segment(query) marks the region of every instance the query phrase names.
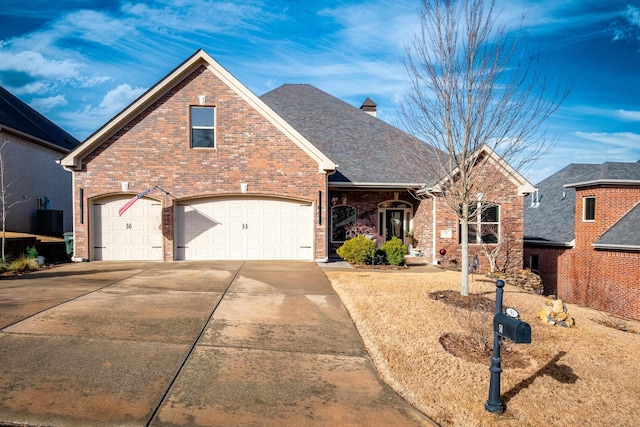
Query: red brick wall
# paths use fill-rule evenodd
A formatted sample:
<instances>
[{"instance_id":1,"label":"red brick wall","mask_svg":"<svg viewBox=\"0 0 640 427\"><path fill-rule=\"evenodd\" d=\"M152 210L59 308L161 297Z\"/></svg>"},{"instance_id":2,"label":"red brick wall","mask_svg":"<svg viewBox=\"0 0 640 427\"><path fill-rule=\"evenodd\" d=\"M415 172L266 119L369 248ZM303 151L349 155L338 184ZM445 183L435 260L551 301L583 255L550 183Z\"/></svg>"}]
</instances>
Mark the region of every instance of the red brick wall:
<instances>
[{"instance_id":1,"label":"red brick wall","mask_svg":"<svg viewBox=\"0 0 640 427\"><path fill-rule=\"evenodd\" d=\"M412 197L406 190L395 191L380 190L376 191L372 190L344 190L334 189L330 191L330 198L336 197L338 205L346 204L355 207L358 220L365 220L375 226L377 231L377 238L378 246L381 246L384 241L384 236L381 235L382 231L379 221L378 207L380 203L390 200L395 200L395 193L398 193L398 201L405 202L413 206L414 215L419 205L420 201ZM335 254L335 250L343 243L331 243L331 254ZM328 218L331 219L331 211L329 211ZM417 223L414 220L414 229ZM329 230L329 238L331 233Z\"/></svg>"},{"instance_id":2,"label":"red brick wall","mask_svg":"<svg viewBox=\"0 0 640 427\"><path fill-rule=\"evenodd\" d=\"M555 248L545 247L525 246L523 256L524 260L524 268L531 269L530 260L530 255L538 255L538 273L541 278L545 295L558 295L558 282L560 277L569 277L571 271L572 251L570 248Z\"/></svg>"},{"instance_id":3,"label":"red brick wall","mask_svg":"<svg viewBox=\"0 0 640 427\"><path fill-rule=\"evenodd\" d=\"M200 67L127 124L92 153L84 159L81 171L74 173L75 238L76 256L89 258L90 199L106 195L120 193L120 181L128 181L131 192L140 192L157 184L178 200L204 196L240 194L240 182L248 182L248 195L268 195L317 202L321 190L326 213L326 175L318 172L318 164L265 119L246 102L204 67ZM216 149L190 149L189 107L198 104L198 95L206 95L207 105L216 107ZM327 257L325 217L320 225L316 217L315 258ZM165 233L163 245L164 260L174 260L172 233ZM174 199L157 192L150 196L161 200L165 214L173 205ZM80 223L79 187L84 189L84 223Z\"/></svg>"},{"instance_id":4,"label":"red brick wall","mask_svg":"<svg viewBox=\"0 0 640 427\"><path fill-rule=\"evenodd\" d=\"M511 266L510 271L522 269L523 223L524 213L522 196L518 196L517 187L509 178L499 171L490 162L478 166L481 170L477 172L474 179L483 184L471 193L483 192L482 201L500 204L500 222L502 239L507 238L510 242L510 251L509 256ZM422 204L416 213L415 226L419 242L418 247L431 258L432 250L432 225L433 221L432 202L436 202L436 232L435 239L437 259L445 265L461 265L461 249L459 233L459 221L457 215L452 209L444 197L438 197ZM480 271L489 271L489 261L482 252L480 244L469 244L469 257L470 263L476 254L480 262ZM506 247L501 250L498 265L505 264ZM451 238L442 237L442 230L451 230ZM439 250L444 248L447 252L444 258L439 257Z\"/></svg>"},{"instance_id":5,"label":"red brick wall","mask_svg":"<svg viewBox=\"0 0 640 427\"><path fill-rule=\"evenodd\" d=\"M640 201L640 188L623 188L602 187L577 189L576 196L575 224L576 242L575 247L572 251L572 268L568 275L558 279L558 296L570 302L588 306L622 316L640 319L640 253L619 251L599 250L592 246L609 228L619 220ZM587 222L582 221L583 197L596 196L595 221Z\"/></svg>"}]
</instances>

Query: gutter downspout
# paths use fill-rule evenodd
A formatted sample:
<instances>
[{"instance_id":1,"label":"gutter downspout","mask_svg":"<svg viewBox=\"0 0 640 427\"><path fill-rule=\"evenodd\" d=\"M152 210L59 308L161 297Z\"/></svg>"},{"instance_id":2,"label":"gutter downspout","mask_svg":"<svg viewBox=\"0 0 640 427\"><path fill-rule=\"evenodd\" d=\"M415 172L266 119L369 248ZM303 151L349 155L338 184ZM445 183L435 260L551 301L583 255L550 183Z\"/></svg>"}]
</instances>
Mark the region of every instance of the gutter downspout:
<instances>
[{"instance_id":1,"label":"gutter downspout","mask_svg":"<svg viewBox=\"0 0 640 427\"><path fill-rule=\"evenodd\" d=\"M436 217L437 210L436 209L436 199L433 193L429 193L432 198L432 208L433 212L432 213L433 217L432 232L432 265L437 265L436 248L436 232L437 228L436 226L437 222Z\"/></svg>"}]
</instances>

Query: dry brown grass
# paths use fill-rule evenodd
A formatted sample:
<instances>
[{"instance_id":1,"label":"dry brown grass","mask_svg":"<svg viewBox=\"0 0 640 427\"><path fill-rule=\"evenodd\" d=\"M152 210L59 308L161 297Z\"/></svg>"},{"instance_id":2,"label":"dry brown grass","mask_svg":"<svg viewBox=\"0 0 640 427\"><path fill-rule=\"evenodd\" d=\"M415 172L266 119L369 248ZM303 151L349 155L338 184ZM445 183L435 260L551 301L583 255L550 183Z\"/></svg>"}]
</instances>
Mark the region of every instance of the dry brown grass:
<instances>
[{"instance_id":1,"label":"dry brown grass","mask_svg":"<svg viewBox=\"0 0 640 427\"><path fill-rule=\"evenodd\" d=\"M503 364L501 398L506 407L506 413L499 415L489 413L483 408L488 396L490 358L482 364L469 361L446 352L439 340L445 333L464 333L465 323L458 320L460 309L429 297L432 292L459 289L459 273L448 271L433 273L413 273L352 270L347 272L326 272L329 279L350 313L382 378L407 400L440 425L471 426L640 426L640 333L640 322L624 321L629 333L602 325L605 317L597 311L568 304L569 312L576 320L576 327L569 329L544 324L536 317L546 298L506 285L503 304L518 308L522 319L532 326L532 344L512 346L529 364L524 368L508 368ZM494 299L495 287L493 282L479 281L477 275L470 292Z\"/></svg>"}]
</instances>

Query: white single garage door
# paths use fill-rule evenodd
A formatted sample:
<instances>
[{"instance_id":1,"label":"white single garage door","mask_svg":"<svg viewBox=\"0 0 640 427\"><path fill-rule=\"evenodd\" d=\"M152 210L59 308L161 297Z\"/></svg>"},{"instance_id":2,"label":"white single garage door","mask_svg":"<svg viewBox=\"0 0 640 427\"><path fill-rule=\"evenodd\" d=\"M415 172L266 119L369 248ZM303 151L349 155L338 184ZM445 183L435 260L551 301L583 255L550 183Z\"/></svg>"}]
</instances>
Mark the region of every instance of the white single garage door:
<instances>
[{"instance_id":1,"label":"white single garage door","mask_svg":"<svg viewBox=\"0 0 640 427\"><path fill-rule=\"evenodd\" d=\"M176 260L212 260L235 259L268 260L313 260L313 209L311 203L263 197L239 198L228 197L226 198L211 198L179 203L176 207Z\"/></svg>"},{"instance_id":2,"label":"white single garage door","mask_svg":"<svg viewBox=\"0 0 640 427\"><path fill-rule=\"evenodd\" d=\"M119 209L133 197L129 196L115 196L96 200L93 204L93 260L162 260L161 202L145 198L140 199L121 216L118 215Z\"/></svg>"}]
</instances>

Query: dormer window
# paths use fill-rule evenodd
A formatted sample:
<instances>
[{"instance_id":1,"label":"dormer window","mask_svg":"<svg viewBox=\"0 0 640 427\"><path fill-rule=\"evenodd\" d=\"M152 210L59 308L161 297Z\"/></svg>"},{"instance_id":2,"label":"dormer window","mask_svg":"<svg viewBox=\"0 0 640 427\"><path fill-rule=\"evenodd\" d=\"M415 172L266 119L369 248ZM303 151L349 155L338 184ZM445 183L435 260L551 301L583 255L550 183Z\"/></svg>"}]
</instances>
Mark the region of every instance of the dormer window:
<instances>
[{"instance_id":1,"label":"dormer window","mask_svg":"<svg viewBox=\"0 0 640 427\"><path fill-rule=\"evenodd\" d=\"M200 107L192 106L190 109L191 145L192 148L215 148L215 107Z\"/></svg>"},{"instance_id":2,"label":"dormer window","mask_svg":"<svg viewBox=\"0 0 640 427\"><path fill-rule=\"evenodd\" d=\"M583 197L583 221L595 221L595 201L596 203L595 197L591 196L592 197Z\"/></svg>"}]
</instances>

